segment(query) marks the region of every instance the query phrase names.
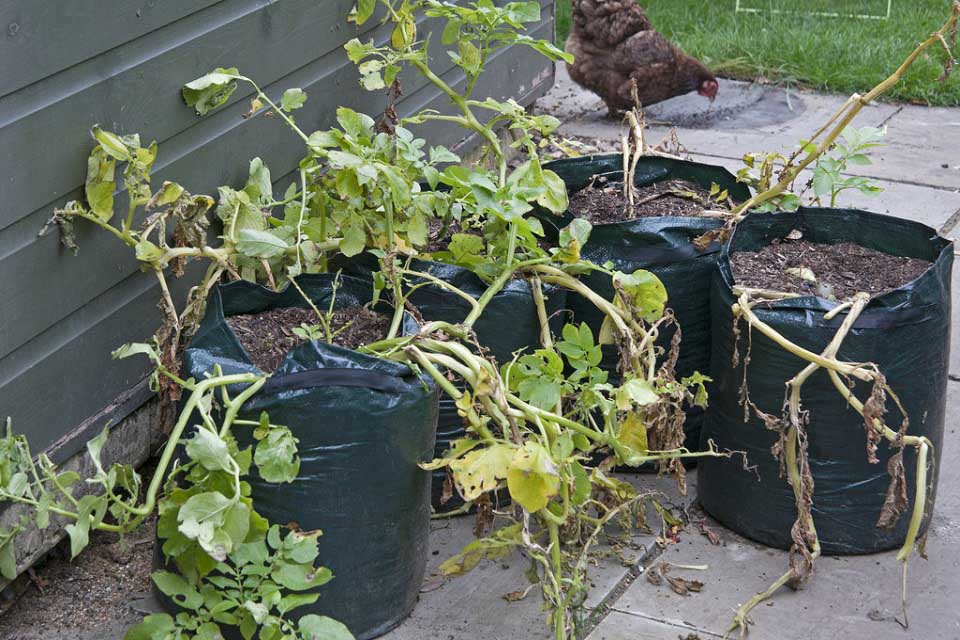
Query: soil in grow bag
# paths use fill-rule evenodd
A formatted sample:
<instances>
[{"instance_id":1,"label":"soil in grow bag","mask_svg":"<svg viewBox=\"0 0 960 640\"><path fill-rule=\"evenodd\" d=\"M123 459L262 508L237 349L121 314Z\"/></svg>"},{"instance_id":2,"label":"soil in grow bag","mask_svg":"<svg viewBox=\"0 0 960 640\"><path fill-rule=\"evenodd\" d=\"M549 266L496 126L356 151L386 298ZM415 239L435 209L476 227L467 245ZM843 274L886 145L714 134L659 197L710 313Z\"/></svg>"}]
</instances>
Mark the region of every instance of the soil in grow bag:
<instances>
[{"instance_id":1,"label":"soil in grow bag","mask_svg":"<svg viewBox=\"0 0 960 640\"><path fill-rule=\"evenodd\" d=\"M414 608L426 568L430 507L430 474L417 465L433 458L437 411L438 389L431 379L418 377L408 367L320 341L302 341L282 357L272 377L245 405L241 417L254 420L265 410L273 423L288 426L299 440L300 474L291 484L269 484L252 472L249 479L256 511L273 523L297 522L303 530L321 529L319 563L330 568L336 578L318 589L320 600L297 611L327 615L343 622L360 639L377 637L400 623ZM305 301L293 286L279 293L243 281L217 287L210 296L207 312L183 359L186 374L198 379L218 364L225 374L264 371L291 342L286 333L293 321L312 321ZM364 326L370 337L382 335L380 321L367 316L373 282L344 276L334 299L339 318L352 313L356 331ZM321 311L327 310L333 291L333 275L311 275L298 277L298 283ZM243 348L255 326L264 327L262 336L283 344L273 350ZM252 444L250 433L237 432L239 446ZM340 334L342 340L351 339L349 327Z\"/></svg>"},{"instance_id":2,"label":"soil in grow bag","mask_svg":"<svg viewBox=\"0 0 960 640\"><path fill-rule=\"evenodd\" d=\"M528 353L540 347L540 324L529 283L523 279L512 279L492 298L474 326L477 341L500 365L509 362L515 352L522 349ZM472 309L468 302L436 285L428 285L416 289L408 299L425 321L444 321L456 324L463 321ZM424 272L451 284L477 300L489 285L468 269L435 261L414 259L411 263L412 270ZM441 392L435 456L440 458L448 451L453 441L465 437L464 419L459 415L453 399ZM442 512L452 511L464 505L456 490L445 495L446 469L433 471L432 504L435 510ZM551 286L543 286L547 312L553 333L559 334L565 319L566 290ZM348 260L338 256L332 263L346 272L368 274L380 268L371 254L362 254ZM416 327L406 326L412 332Z\"/></svg>"},{"instance_id":3,"label":"soil in grow bag","mask_svg":"<svg viewBox=\"0 0 960 640\"><path fill-rule=\"evenodd\" d=\"M305 330L313 329L323 336L321 320L313 309L289 307L268 310L259 313L235 315L225 319L254 364L264 372L273 373L279 366L283 359L292 349L308 340ZM376 312L364 306L356 305L334 311L330 319L330 330L333 335L332 344L351 350L384 339L389 331L390 317Z\"/></svg>"},{"instance_id":4,"label":"soil in grow bag","mask_svg":"<svg viewBox=\"0 0 960 640\"><path fill-rule=\"evenodd\" d=\"M735 337L731 305L738 301L733 286L749 283L768 289L792 289L801 296L754 306L757 317L797 345L820 354L845 318L844 312L827 321L823 315L839 303L816 293L816 287L829 286L835 295L863 289L873 296L840 347L840 360L876 363L909 415L908 434L928 437L935 449L928 504L933 505L944 427L950 336L952 244L926 225L862 211L805 208L793 213L752 214L739 223L719 262L712 291L713 343L711 374L715 382L701 443L711 438L719 448L744 452L756 473L743 471L742 460L703 459L699 466L698 496L706 511L729 528L764 544L788 549L796 513L794 495L770 449L778 437L753 415L745 422L740 393L749 348L746 385L750 401L767 413L779 415L784 401L785 383L807 365L741 321L739 338ZM904 541L915 488L916 452L906 447L904 458L910 506L891 530L876 527L890 482L886 464L895 450L884 441L878 446L878 464L868 463L864 422L835 389L828 375L820 369L801 388L802 409L809 412L808 453L814 482L813 515L824 554L834 555L871 553L898 547ZM896 429L903 418L888 398L886 421ZM863 401L870 395L869 384L858 382L853 391ZM814 273L817 283L798 275L801 267ZM739 351L739 363L733 367L733 352Z\"/></svg>"},{"instance_id":5,"label":"soil in grow bag","mask_svg":"<svg viewBox=\"0 0 960 640\"><path fill-rule=\"evenodd\" d=\"M750 190L723 167L658 157L641 158L634 178L638 191L633 219L622 220L627 207L622 195L622 155L609 154L561 160L544 165L564 179L571 197L570 209L563 218L542 214L548 233L558 230L577 217L591 219L594 227L587 245L581 251L582 257L597 264L613 263L613 268L628 273L641 269L650 270L664 283L669 296L668 305L674 312L683 333L676 375L686 377L697 371L706 374L709 368L710 348L710 323L709 294L711 273L720 249L717 243L701 249L692 241L724 224L720 219L696 215L705 210L701 200L707 197L713 184L725 190L732 201L739 202L750 198ZM597 336L603 320L602 314L590 303L579 296L570 293L567 302L575 323L586 322ZM703 411L697 408L689 408L684 428L687 434L686 446L697 448ZM583 282L608 299L614 294L610 278L599 272L582 276ZM616 374L617 358L615 347L605 347L603 367ZM660 344L666 348L673 335L673 328L662 330ZM598 184L597 175L608 179L608 185ZM710 209L724 208L717 203L711 203ZM598 207L588 204L594 200L598 201Z\"/></svg>"}]
</instances>

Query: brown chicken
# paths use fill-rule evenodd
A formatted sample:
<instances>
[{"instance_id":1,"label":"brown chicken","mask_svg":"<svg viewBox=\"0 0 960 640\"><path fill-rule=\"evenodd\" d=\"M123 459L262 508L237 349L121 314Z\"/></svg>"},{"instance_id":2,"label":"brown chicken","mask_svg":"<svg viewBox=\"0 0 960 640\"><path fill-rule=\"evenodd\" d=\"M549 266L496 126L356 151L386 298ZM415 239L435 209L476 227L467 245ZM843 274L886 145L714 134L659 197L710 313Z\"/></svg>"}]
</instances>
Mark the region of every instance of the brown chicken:
<instances>
[{"instance_id":1,"label":"brown chicken","mask_svg":"<svg viewBox=\"0 0 960 640\"><path fill-rule=\"evenodd\" d=\"M686 54L655 30L636 0L573 0L573 25L565 49L576 58L568 67L571 78L582 86L596 93L604 100L612 115L633 107L632 81L636 79L639 101L644 107L694 90L713 101L718 91L718 83L715 77L702 63Z\"/></svg>"}]
</instances>

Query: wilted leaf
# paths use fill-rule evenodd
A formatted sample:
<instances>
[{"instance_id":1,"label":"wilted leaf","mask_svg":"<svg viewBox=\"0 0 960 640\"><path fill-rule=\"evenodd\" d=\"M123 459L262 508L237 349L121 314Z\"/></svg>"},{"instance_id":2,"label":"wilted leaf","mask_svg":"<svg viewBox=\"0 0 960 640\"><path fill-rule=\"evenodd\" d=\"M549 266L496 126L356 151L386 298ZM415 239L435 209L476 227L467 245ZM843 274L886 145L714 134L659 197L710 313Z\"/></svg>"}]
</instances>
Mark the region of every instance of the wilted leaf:
<instances>
[{"instance_id":1,"label":"wilted leaf","mask_svg":"<svg viewBox=\"0 0 960 640\"><path fill-rule=\"evenodd\" d=\"M512 498L530 513L534 513L546 507L550 499L559 492L560 480L558 469L546 450L541 446L533 442L527 442L522 449L515 453L507 473L507 485Z\"/></svg>"}]
</instances>

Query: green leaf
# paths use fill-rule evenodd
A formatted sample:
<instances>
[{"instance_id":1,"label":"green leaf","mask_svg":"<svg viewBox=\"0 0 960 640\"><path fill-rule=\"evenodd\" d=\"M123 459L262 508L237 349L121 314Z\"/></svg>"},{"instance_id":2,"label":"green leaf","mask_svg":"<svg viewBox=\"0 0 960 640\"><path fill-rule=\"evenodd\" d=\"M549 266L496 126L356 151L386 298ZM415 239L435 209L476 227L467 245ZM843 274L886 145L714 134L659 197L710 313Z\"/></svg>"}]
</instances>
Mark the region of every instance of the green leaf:
<instances>
[{"instance_id":1,"label":"green leaf","mask_svg":"<svg viewBox=\"0 0 960 640\"><path fill-rule=\"evenodd\" d=\"M309 614L300 618L298 625L298 631L304 640L354 640L354 637L344 624L328 617L313 614Z\"/></svg>"},{"instance_id":2,"label":"green leaf","mask_svg":"<svg viewBox=\"0 0 960 640\"><path fill-rule=\"evenodd\" d=\"M87 174L85 185L85 196L91 211L103 222L109 222L114 213L114 191L116 190L115 175L116 160L108 155L103 147L99 146L93 149L88 159Z\"/></svg>"},{"instance_id":3,"label":"green leaf","mask_svg":"<svg viewBox=\"0 0 960 640\"><path fill-rule=\"evenodd\" d=\"M372 15L376 7L377 0L358 0L356 8L356 14L355 18L358 25L364 24Z\"/></svg>"},{"instance_id":4,"label":"green leaf","mask_svg":"<svg viewBox=\"0 0 960 640\"><path fill-rule=\"evenodd\" d=\"M128 630L124 636L124 640L165 640L173 636L176 631L177 626L172 616L165 614L152 614L145 617L142 622Z\"/></svg>"},{"instance_id":5,"label":"green leaf","mask_svg":"<svg viewBox=\"0 0 960 640\"><path fill-rule=\"evenodd\" d=\"M569 205L566 185L562 179L554 172L549 170L542 171L542 182L545 190L537 199L537 203L555 214L559 215L567 211ZM587 222L578 218L573 222Z\"/></svg>"},{"instance_id":6,"label":"green leaf","mask_svg":"<svg viewBox=\"0 0 960 640\"><path fill-rule=\"evenodd\" d=\"M88 454L94 463L98 471L102 471L101 454L102 450L106 443L109 436L109 427L104 427L97 436L89 440L86 444L86 449Z\"/></svg>"},{"instance_id":7,"label":"green leaf","mask_svg":"<svg viewBox=\"0 0 960 640\"><path fill-rule=\"evenodd\" d=\"M546 450L541 445L528 441L521 450L517 451L510 464L507 476L507 484L511 497L529 513L534 513L546 507L550 499L560 491L560 477L556 466Z\"/></svg>"},{"instance_id":8,"label":"green leaf","mask_svg":"<svg viewBox=\"0 0 960 640\"><path fill-rule=\"evenodd\" d=\"M366 234L361 224L351 224L344 229L343 238L339 245L341 252L347 257L351 257L362 252L366 245Z\"/></svg>"},{"instance_id":9,"label":"green leaf","mask_svg":"<svg viewBox=\"0 0 960 640\"><path fill-rule=\"evenodd\" d=\"M290 88L285 91L281 97L280 106L281 109L287 112L291 112L302 107L305 103L307 99L307 94L300 88Z\"/></svg>"},{"instance_id":10,"label":"green leaf","mask_svg":"<svg viewBox=\"0 0 960 640\"><path fill-rule=\"evenodd\" d=\"M635 406L644 406L658 402L659 397L650 382L637 378L633 378L624 382L617 391L617 405L619 410L626 411Z\"/></svg>"},{"instance_id":11,"label":"green leaf","mask_svg":"<svg viewBox=\"0 0 960 640\"><path fill-rule=\"evenodd\" d=\"M249 257L260 258L272 258L284 254L289 247L288 242L269 231L250 229L241 229L238 233L237 249L240 253Z\"/></svg>"},{"instance_id":12,"label":"green leaf","mask_svg":"<svg viewBox=\"0 0 960 640\"><path fill-rule=\"evenodd\" d=\"M200 593L181 576L167 571L156 571L151 576L154 583L161 592L170 597L179 605L188 609L197 609L204 604L203 598Z\"/></svg>"},{"instance_id":13,"label":"green leaf","mask_svg":"<svg viewBox=\"0 0 960 640\"><path fill-rule=\"evenodd\" d=\"M361 114L353 110L346 107L339 107L337 110L337 121L346 133L352 137L357 138L368 136L372 133L375 126L374 120L365 114Z\"/></svg>"},{"instance_id":14,"label":"green leaf","mask_svg":"<svg viewBox=\"0 0 960 640\"><path fill-rule=\"evenodd\" d=\"M232 94L237 88L237 79L239 75L237 68L217 68L216 70L184 85L182 92L184 100L188 106L194 107L198 115L202 116L226 103Z\"/></svg>"},{"instance_id":15,"label":"green leaf","mask_svg":"<svg viewBox=\"0 0 960 640\"><path fill-rule=\"evenodd\" d=\"M416 212L411 217L407 226L407 235L411 242L416 246L422 246L427 244L429 239L429 232L427 220L422 213Z\"/></svg>"},{"instance_id":16,"label":"green leaf","mask_svg":"<svg viewBox=\"0 0 960 640\"><path fill-rule=\"evenodd\" d=\"M190 539L196 540L207 553L219 561L223 561L229 551L230 541L224 532L219 532L219 528L223 523L228 509L234 502L216 490L193 495L180 509L177 516L179 524L179 531Z\"/></svg>"},{"instance_id":17,"label":"green leaf","mask_svg":"<svg viewBox=\"0 0 960 640\"><path fill-rule=\"evenodd\" d=\"M15 549L12 536L4 539L0 544L0 573L6 580L11 581L17 577L17 566L15 554Z\"/></svg>"},{"instance_id":18,"label":"green leaf","mask_svg":"<svg viewBox=\"0 0 960 640\"><path fill-rule=\"evenodd\" d=\"M28 485L28 476L23 472L16 472L11 477L5 490L9 494L17 498L22 497L26 490Z\"/></svg>"},{"instance_id":19,"label":"green leaf","mask_svg":"<svg viewBox=\"0 0 960 640\"><path fill-rule=\"evenodd\" d=\"M653 273L643 270L638 270L629 275L619 272L614 275L614 283L620 292L628 298L622 302L639 311L642 318L648 322L654 322L662 317L668 297L667 292L663 284Z\"/></svg>"},{"instance_id":20,"label":"green leaf","mask_svg":"<svg viewBox=\"0 0 960 640\"><path fill-rule=\"evenodd\" d=\"M142 238L137 244L135 248L135 256L137 260L142 262L151 263L163 257L164 253L162 249L150 241Z\"/></svg>"},{"instance_id":21,"label":"green leaf","mask_svg":"<svg viewBox=\"0 0 960 640\"><path fill-rule=\"evenodd\" d=\"M89 535L90 521L89 516L82 517L73 523L66 525L65 529L69 537L71 545L71 559L76 558L89 543Z\"/></svg>"},{"instance_id":22,"label":"green leaf","mask_svg":"<svg viewBox=\"0 0 960 640\"><path fill-rule=\"evenodd\" d=\"M227 443L216 434L206 428L200 427L196 431L193 438L187 441L186 448L187 455L206 469L213 471L221 470L227 472L230 468L229 464L230 456Z\"/></svg>"},{"instance_id":23,"label":"green leaf","mask_svg":"<svg viewBox=\"0 0 960 640\"><path fill-rule=\"evenodd\" d=\"M527 378L519 383L518 389L523 400L541 409L548 410L554 410L561 397L562 388L559 382L543 377Z\"/></svg>"},{"instance_id":24,"label":"green leaf","mask_svg":"<svg viewBox=\"0 0 960 640\"><path fill-rule=\"evenodd\" d=\"M284 482L289 483L296 479L299 472L300 462L297 456L297 445L298 441L287 427L273 427L268 433L265 438L256 445L253 462L257 465L260 476L268 482L277 483Z\"/></svg>"},{"instance_id":25,"label":"green leaf","mask_svg":"<svg viewBox=\"0 0 960 640\"><path fill-rule=\"evenodd\" d=\"M832 193L834 186L834 176L819 166L814 170L813 185L814 191L817 196L824 196Z\"/></svg>"},{"instance_id":26,"label":"green leaf","mask_svg":"<svg viewBox=\"0 0 960 640\"><path fill-rule=\"evenodd\" d=\"M106 153L114 159L122 161L129 161L132 159L131 152L123 138L113 133L106 131L95 125L91 131L92 135Z\"/></svg>"},{"instance_id":27,"label":"green leaf","mask_svg":"<svg viewBox=\"0 0 960 640\"><path fill-rule=\"evenodd\" d=\"M290 590L301 591L324 585L334 578L330 569L323 567L317 568L308 563L304 564L292 564L286 563L275 567L271 574L271 578L280 585Z\"/></svg>"},{"instance_id":28,"label":"green leaf","mask_svg":"<svg viewBox=\"0 0 960 640\"><path fill-rule=\"evenodd\" d=\"M571 461L570 467L574 481L574 490L571 495L571 501L573 505L578 506L584 503L590 496L592 488L590 478L583 466L578 461Z\"/></svg>"}]
</instances>

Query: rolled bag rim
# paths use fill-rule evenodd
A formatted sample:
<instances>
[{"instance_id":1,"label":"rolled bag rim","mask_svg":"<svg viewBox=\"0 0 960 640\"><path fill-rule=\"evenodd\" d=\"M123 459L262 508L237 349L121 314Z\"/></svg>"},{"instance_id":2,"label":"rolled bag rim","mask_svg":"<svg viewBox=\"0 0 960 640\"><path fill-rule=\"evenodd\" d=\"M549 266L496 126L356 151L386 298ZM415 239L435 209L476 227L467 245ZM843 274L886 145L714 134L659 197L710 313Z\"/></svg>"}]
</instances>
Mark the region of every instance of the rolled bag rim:
<instances>
[{"instance_id":1,"label":"rolled bag rim","mask_svg":"<svg viewBox=\"0 0 960 640\"><path fill-rule=\"evenodd\" d=\"M582 257L599 264L609 260L619 269L629 272L639 269L649 270L666 283L669 297L667 306L676 310L681 330L686 326L680 346L679 377L698 371L705 374L709 368L710 339L708 303L712 264L720 254L721 244L715 241L702 251L691 240L722 226L721 219L692 216L648 216L630 220L593 225L590 238L581 251ZM673 178L691 180L707 190L714 183L727 190L734 199L744 201L751 196L749 186L736 180L736 176L722 166L657 156L644 156L639 159L635 182L640 187ZM622 180L622 156L618 154L598 154L584 157L568 158L544 164L544 169L552 169L563 179L571 194L588 186L596 174ZM696 447L703 410L691 407L687 411L685 426L688 446ZM567 305L573 310L577 322L584 318L596 331L599 327L599 319L593 309L571 295ZM543 212L539 215L550 235L556 235L560 225L568 224L577 214L570 208L560 221ZM613 294L601 275L586 274L580 279L599 292ZM612 349L604 348L604 364L609 369L614 366L615 355ZM662 336L665 342L674 332L670 331Z\"/></svg>"},{"instance_id":2,"label":"rolled bag rim","mask_svg":"<svg viewBox=\"0 0 960 640\"><path fill-rule=\"evenodd\" d=\"M308 340L289 352L277 370L244 406L241 415L255 416L261 409L279 404L292 408L295 403L310 399L314 389L323 399L330 388L351 388L378 394L390 394L381 403L381 409L394 411L395 420L409 427L409 416L429 406L421 419L417 441L429 436L431 453L435 435L439 388L430 377L415 374L408 366L338 346ZM311 516L320 519L324 535L321 539L320 565L330 567L338 562L322 550L339 522L347 515L367 531L373 519L402 531L414 532L419 542L399 554L396 566L404 569L389 578L393 583L405 575L413 575L406 583L406 593L389 595L391 601L367 602L361 621L350 624L351 631L360 640L379 636L398 626L412 611L418 600L420 582L426 570L429 527L429 473L418 469L414 474L423 476L422 486L402 504L368 513L369 509L358 507L351 511L325 511ZM227 343L213 358L229 373L242 371L267 375L252 364L226 320L229 316L285 306L308 307L300 293L290 286L279 292L253 283L237 281L219 285L212 290L201 326L193 338L184 359L185 369L205 366L192 357L212 341ZM323 428L304 431L283 420L301 440L301 466L300 481L315 485L324 481L308 474L309 465L331 465L329 438L351 449L360 435L351 437L349 430ZM281 494L295 495L293 486L264 483L252 468L248 479L254 490L273 490L277 498L258 501L255 496L254 508L263 513L289 509L289 513L301 516L309 512L296 505L276 504ZM316 604L297 612L298 616L313 612L330 600L331 589L342 590L341 600L354 593L360 598L358 585L334 566L335 580L320 588L321 598ZM343 300L342 293L351 296L347 304L372 293L373 280L342 274L343 288L337 293L337 300ZM307 293L329 288L336 276L328 274L302 274L295 279ZM246 302L242 309L231 303L231 294L239 294ZM370 567L370 571L386 580L389 570ZM347 489L351 496L357 487L331 487L331 494ZM324 404L326 412L337 403L339 392L334 391L335 395L328 399L335 404ZM384 441L403 438L405 433L398 430L394 436L384 435ZM303 366L310 361L333 366L311 368ZM337 611L324 609L320 613L339 619ZM400 472L383 471L400 482ZM407 313L405 329L415 326ZM364 407L356 407L350 411L364 412ZM341 547L350 542L344 539L337 543ZM321 502L330 508L330 498ZM409 509L411 500L419 506ZM381 541L376 550L383 552ZM431 421L428 435L426 421ZM321 457L308 460L308 455ZM300 523L302 517L292 517ZM359 616L356 610L350 616Z\"/></svg>"},{"instance_id":3,"label":"rolled bag rim","mask_svg":"<svg viewBox=\"0 0 960 640\"><path fill-rule=\"evenodd\" d=\"M930 316L942 317L939 327L949 343L951 311L950 281L953 258L953 242L940 236L936 230L919 222L861 210L802 207L794 212L752 212L740 222L724 246L717 264L711 293L714 310L722 309L724 323L733 316L729 306L737 300L729 257L755 238L748 236L753 225L766 224L785 233L795 226L816 234L829 232L815 231L818 220L837 218L838 214L851 218L849 237L842 237L832 242L848 241L882 251L855 237L867 221L904 234L915 234L914 252L926 242L928 254L907 256L931 260L930 267L914 280L870 300L841 347L841 359L845 345L853 344L858 348L861 332L884 332L920 326ZM847 504L844 513L831 505L839 490L822 478L820 484L827 483L827 488L818 493L816 479L832 465L843 464L843 456L821 461L810 455L815 482L813 502L814 515L823 555L856 555L880 552L900 547L913 505L915 482L915 455L909 446L905 451L908 505L893 531L887 532L875 527L884 496L873 504ZM765 493L776 493L770 504L757 505L744 495L726 502L721 498L722 484L731 492L737 489L725 484L736 472L745 473L739 466L708 460L699 465L698 489L699 500L705 511L729 528L754 541L777 548L790 548L789 530L755 522L746 517L748 512L769 514L777 512L773 501L788 493L792 504L792 488L779 486L786 481L771 473ZM753 310L760 320L783 332L783 314L791 314L813 330L836 331L848 315L845 310L829 321L822 317L839 303L816 296L803 296L757 305ZM910 424L907 434L928 436L934 444L932 473L927 482L932 488L928 495L929 510L921 528L921 536L928 527L935 499L945 420L945 390L949 364L947 354L941 374L943 393L936 394L940 406L930 406L920 415L908 408ZM758 448L762 467L776 464L768 450L774 436L752 418L744 425L741 407L739 420L720 415L719 410L709 412L702 434L702 442L724 429L742 428L751 430L756 442L766 437L765 448ZM851 520L858 508L873 515L868 527L857 525L858 530L873 532L871 539L857 538L855 542L833 535ZM856 415L860 428L840 434L851 440L851 464L860 464L866 457L862 418ZM720 385L722 375L741 376L743 370L715 360L721 355L715 340L711 373ZM816 406L819 400L804 393L804 406L810 409L811 424L808 431L811 450L816 448L817 426ZM885 441L879 446L880 465L870 465L886 486L889 449ZM912 393L897 391L903 380L888 381L906 406L912 404ZM899 421L900 415L888 398L889 418L894 428ZM758 340L767 340L753 331L754 348L750 366L756 365ZM844 401L831 386L827 391L835 395L822 397L825 402ZM846 488L858 488L872 478L851 479ZM927 422L927 411L936 411L940 417ZM807 349L820 353L824 345L819 348L809 345ZM789 227L774 227L781 221L791 223ZM904 236L890 234L893 243ZM780 356L800 360L781 351ZM796 513L795 505L791 513L791 522ZM733 435L740 442L745 436ZM885 251L899 255L904 252ZM735 508L738 500L742 510Z\"/></svg>"}]
</instances>

